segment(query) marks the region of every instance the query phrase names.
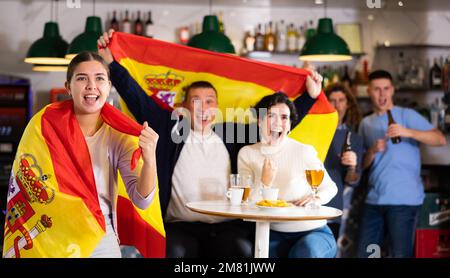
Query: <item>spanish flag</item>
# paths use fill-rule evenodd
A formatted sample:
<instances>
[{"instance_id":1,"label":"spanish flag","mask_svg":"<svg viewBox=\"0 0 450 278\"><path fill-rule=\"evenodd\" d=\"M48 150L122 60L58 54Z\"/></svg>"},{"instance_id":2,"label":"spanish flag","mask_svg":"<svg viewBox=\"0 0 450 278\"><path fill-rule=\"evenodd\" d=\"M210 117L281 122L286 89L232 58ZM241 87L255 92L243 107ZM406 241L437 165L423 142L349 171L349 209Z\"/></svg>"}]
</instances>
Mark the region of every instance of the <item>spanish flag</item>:
<instances>
[{"instance_id":1,"label":"spanish flag","mask_svg":"<svg viewBox=\"0 0 450 278\"><path fill-rule=\"evenodd\" d=\"M224 116L218 120L227 121L247 122L251 121L243 111L247 108L254 106L261 98L276 91L282 91L293 100L305 91L305 82L308 74L306 70L256 61L228 54L222 54L124 33L115 32L111 40L110 48L116 61L125 67L146 93L154 98L162 107L170 110L183 100L182 88L190 83L201 80L210 82L218 90L218 101L220 110ZM313 145L318 152L320 159L324 160L336 128L338 120L337 114L322 92L312 108L299 125L292 130L290 136L303 143ZM121 104L125 111L131 116L124 103ZM229 108L242 108L237 111Z\"/></svg>"},{"instance_id":2,"label":"spanish flag","mask_svg":"<svg viewBox=\"0 0 450 278\"><path fill-rule=\"evenodd\" d=\"M89 151L85 140L73 110L73 100L49 105L35 115L28 124L21 139L13 165L12 174L9 184L3 255L8 258L31 257L89 257L92 252L105 234L105 221L99 203ZM146 257L165 257L165 236L160 209L158 193L155 192L153 203L145 210L140 210L132 204L122 183L119 187L119 195L117 205L118 232L121 244L133 245ZM130 135L136 142L136 149L130 167L134 167L140 155L137 140L142 127L109 104L105 104L101 113L104 123L121 132Z\"/></svg>"}]
</instances>

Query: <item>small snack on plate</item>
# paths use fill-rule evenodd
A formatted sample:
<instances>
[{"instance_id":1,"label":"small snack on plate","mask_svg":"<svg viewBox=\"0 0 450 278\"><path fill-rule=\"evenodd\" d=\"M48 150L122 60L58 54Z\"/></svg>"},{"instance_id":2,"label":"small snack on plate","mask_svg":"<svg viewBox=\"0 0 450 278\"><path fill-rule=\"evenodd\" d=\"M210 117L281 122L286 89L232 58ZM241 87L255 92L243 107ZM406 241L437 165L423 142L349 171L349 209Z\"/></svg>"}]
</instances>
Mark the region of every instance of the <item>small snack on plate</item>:
<instances>
[{"instance_id":1,"label":"small snack on plate","mask_svg":"<svg viewBox=\"0 0 450 278\"><path fill-rule=\"evenodd\" d=\"M284 200L268 200L264 199L256 203L257 206L272 207L288 207L293 206L289 203L288 203Z\"/></svg>"}]
</instances>

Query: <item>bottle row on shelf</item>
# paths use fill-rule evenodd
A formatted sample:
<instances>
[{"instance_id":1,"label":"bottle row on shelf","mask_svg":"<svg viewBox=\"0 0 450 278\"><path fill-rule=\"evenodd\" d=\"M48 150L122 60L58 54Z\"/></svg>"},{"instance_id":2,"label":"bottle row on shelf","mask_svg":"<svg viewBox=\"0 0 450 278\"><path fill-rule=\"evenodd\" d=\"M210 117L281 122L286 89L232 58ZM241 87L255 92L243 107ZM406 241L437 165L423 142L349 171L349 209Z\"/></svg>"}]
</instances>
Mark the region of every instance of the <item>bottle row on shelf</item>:
<instances>
[{"instance_id":1,"label":"bottle row on shelf","mask_svg":"<svg viewBox=\"0 0 450 278\"><path fill-rule=\"evenodd\" d=\"M176 42L182 44L186 45L188 43L189 39L198 34L202 32L202 25L200 21L197 21L193 23L188 25L184 25L177 28L176 29L177 39L176 37ZM216 15L218 19L219 27L219 32L225 33L225 27L223 21L223 12L219 11Z\"/></svg>"},{"instance_id":2,"label":"bottle row on shelf","mask_svg":"<svg viewBox=\"0 0 450 278\"><path fill-rule=\"evenodd\" d=\"M292 23L286 24L284 20L282 20L275 22L271 21L267 23L258 23L256 27L248 29L245 31L240 54L243 55L256 51L262 51L276 53L296 53L301 50L306 40L315 34L316 30L312 20L299 25ZM190 38L202 31L200 22L196 22L189 25L179 27L177 31L178 36L177 41L179 43L186 44ZM217 15L219 22L219 31L225 33L225 26L223 20L223 13L218 11Z\"/></svg>"},{"instance_id":3,"label":"bottle row on shelf","mask_svg":"<svg viewBox=\"0 0 450 278\"><path fill-rule=\"evenodd\" d=\"M147 17L141 16L141 11L137 11L135 17L131 15L127 9L125 12L119 14L115 11L112 12L112 16L109 22L109 28L114 30L143 36L152 37L154 36L154 26L152 18L152 12L150 11L147 12Z\"/></svg>"},{"instance_id":4,"label":"bottle row on shelf","mask_svg":"<svg viewBox=\"0 0 450 278\"><path fill-rule=\"evenodd\" d=\"M316 69L323 77L323 87L325 88L329 85L335 83L341 83L346 86L352 91L355 96L358 96L358 93L354 87L354 85L368 85L369 64L367 59L362 59L351 69L348 64L340 65L339 64L335 65L331 64L320 66Z\"/></svg>"},{"instance_id":5,"label":"bottle row on shelf","mask_svg":"<svg viewBox=\"0 0 450 278\"><path fill-rule=\"evenodd\" d=\"M242 55L254 51L264 51L282 53L295 53L301 50L307 39L315 34L316 30L313 25L313 21L306 22L302 25L297 26L293 23L285 24L285 20L280 20L279 22L275 22L275 24L271 21L265 24L259 23L255 29L246 31L243 40L243 44Z\"/></svg>"},{"instance_id":6,"label":"bottle row on shelf","mask_svg":"<svg viewBox=\"0 0 450 278\"><path fill-rule=\"evenodd\" d=\"M450 75L450 54L446 59L442 55L439 59L438 57L433 58L431 64L429 59L421 60L416 57L412 57L406 58L402 51L400 52L396 62L396 71L394 74L395 82L398 89L421 89L442 90L446 92L450 92L449 81Z\"/></svg>"}]
</instances>

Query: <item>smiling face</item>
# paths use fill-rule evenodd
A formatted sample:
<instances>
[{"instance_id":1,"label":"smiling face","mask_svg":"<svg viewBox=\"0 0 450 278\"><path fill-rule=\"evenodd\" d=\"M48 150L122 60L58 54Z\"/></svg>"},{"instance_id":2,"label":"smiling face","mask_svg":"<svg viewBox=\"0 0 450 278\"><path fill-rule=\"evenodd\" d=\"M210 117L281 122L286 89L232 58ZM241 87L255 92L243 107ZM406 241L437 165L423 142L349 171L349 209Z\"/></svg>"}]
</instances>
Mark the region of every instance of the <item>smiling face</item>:
<instances>
[{"instance_id":1,"label":"smiling face","mask_svg":"<svg viewBox=\"0 0 450 278\"><path fill-rule=\"evenodd\" d=\"M99 114L109 94L111 87L111 83L108 77L107 71L102 63L94 60L79 63L74 70L70 80L66 82L66 88L71 95L73 100L75 113L79 115L92 114Z\"/></svg>"},{"instance_id":2,"label":"smiling face","mask_svg":"<svg viewBox=\"0 0 450 278\"><path fill-rule=\"evenodd\" d=\"M210 131L211 127L216 115L218 105L216 93L213 88L194 88L190 89L186 100L184 103L184 107L190 112L191 121L191 125L192 129L197 131L206 133Z\"/></svg>"},{"instance_id":3,"label":"smiling face","mask_svg":"<svg viewBox=\"0 0 450 278\"><path fill-rule=\"evenodd\" d=\"M269 108L266 116L260 119L258 123L261 131L262 141L263 143L271 145L278 145L286 138L289 131L291 127L290 114L290 110L288 106L284 103L279 103L274 105Z\"/></svg>"},{"instance_id":4,"label":"smiling face","mask_svg":"<svg viewBox=\"0 0 450 278\"><path fill-rule=\"evenodd\" d=\"M368 88L368 92L374 106L376 112L381 114L385 112L393 107L393 103L392 99L394 92L394 88L391 81L386 78L381 78L377 79L371 80Z\"/></svg>"}]
</instances>

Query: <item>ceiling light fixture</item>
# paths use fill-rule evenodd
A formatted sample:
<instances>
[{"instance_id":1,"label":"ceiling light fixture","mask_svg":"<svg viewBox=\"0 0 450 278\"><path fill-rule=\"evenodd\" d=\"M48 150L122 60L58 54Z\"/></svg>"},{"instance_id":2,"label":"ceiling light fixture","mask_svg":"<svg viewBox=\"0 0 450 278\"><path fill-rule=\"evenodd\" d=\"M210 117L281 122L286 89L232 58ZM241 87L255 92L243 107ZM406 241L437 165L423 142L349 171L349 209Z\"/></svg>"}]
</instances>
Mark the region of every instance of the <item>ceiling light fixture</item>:
<instances>
[{"instance_id":1,"label":"ceiling light fixture","mask_svg":"<svg viewBox=\"0 0 450 278\"><path fill-rule=\"evenodd\" d=\"M334 33L332 19L327 17L326 11L327 5L326 0L324 4L325 17L320 19L318 23L317 33L306 41L301 51L299 59L303 61L335 62L340 61L347 61L352 59L348 45L342 38Z\"/></svg>"}]
</instances>

